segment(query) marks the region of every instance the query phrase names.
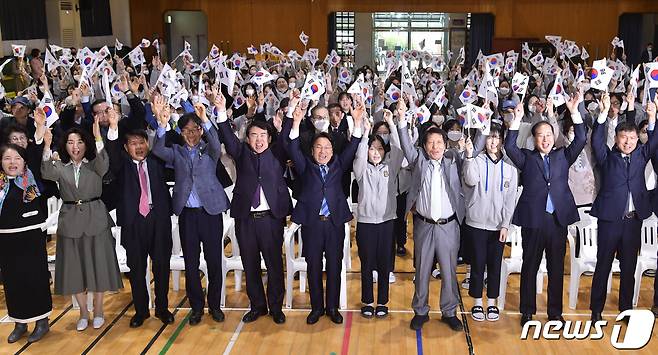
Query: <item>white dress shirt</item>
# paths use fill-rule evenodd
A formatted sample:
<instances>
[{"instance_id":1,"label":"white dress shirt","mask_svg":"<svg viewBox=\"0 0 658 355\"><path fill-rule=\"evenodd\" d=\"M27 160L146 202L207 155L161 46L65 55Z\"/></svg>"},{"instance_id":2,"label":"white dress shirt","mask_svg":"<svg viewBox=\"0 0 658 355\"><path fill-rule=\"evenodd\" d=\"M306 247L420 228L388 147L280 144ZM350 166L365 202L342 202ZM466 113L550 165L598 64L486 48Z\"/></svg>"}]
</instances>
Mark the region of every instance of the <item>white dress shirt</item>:
<instances>
[{"instance_id":1,"label":"white dress shirt","mask_svg":"<svg viewBox=\"0 0 658 355\"><path fill-rule=\"evenodd\" d=\"M427 170L422 182L416 207L417 211L424 217L429 218L435 221L448 218L454 214L454 210L450 202L443 173L442 160L430 160Z\"/></svg>"}]
</instances>

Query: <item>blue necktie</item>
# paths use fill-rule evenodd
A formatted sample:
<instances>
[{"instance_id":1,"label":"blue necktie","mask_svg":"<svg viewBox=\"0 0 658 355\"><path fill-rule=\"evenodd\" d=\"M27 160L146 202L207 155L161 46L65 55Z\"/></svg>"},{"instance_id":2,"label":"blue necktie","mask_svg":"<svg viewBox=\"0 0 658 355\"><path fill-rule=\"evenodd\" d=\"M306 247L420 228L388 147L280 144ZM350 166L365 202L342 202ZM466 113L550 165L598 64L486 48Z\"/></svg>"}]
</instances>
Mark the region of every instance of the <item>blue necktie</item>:
<instances>
[{"instance_id":1,"label":"blue necktie","mask_svg":"<svg viewBox=\"0 0 658 355\"><path fill-rule=\"evenodd\" d=\"M550 178L550 164L548 155L547 155L543 157L544 173L548 181ZM549 192L547 197L545 211L550 214L554 213L554 207L550 194L550 189L549 187Z\"/></svg>"},{"instance_id":2,"label":"blue necktie","mask_svg":"<svg viewBox=\"0 0 658 355\"><path fill-rule=\"evenodd\" d=\"M330 213L328 203L325 197L323 196L320 212L319 214L326 217L330 215ZM321 176L323 183L326 182L326 176L328 172L328 167L325 165L321 165L320 168Z\"/></svg>"}]
</instances>

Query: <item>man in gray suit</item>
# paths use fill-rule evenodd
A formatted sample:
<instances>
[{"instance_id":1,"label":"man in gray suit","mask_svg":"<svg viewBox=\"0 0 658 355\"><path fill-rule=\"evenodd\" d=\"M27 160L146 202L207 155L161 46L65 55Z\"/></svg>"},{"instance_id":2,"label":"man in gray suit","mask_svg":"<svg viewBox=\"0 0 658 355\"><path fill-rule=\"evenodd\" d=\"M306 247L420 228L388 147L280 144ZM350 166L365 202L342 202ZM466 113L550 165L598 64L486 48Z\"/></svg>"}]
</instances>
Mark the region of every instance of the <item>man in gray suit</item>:
<instances>
[{"instance_id":1,"label":"man in gray suit","mask_svg":"<svg viewBox=\"0 0 658 355\"><path fill-rule=\"evenodd\" d=\"M455 150L447 150L447 133L440 128L430 127L420 138L420 147L414 147L410 141L405 114L406 108L401 99L398 108L399 123L398 130L403 152L412 169L411 186L407 198L407 211L413 211L415 270L415 289L412 305L415 314L409 326L415 330L421 329L424 323L429 320L429 310L428 299L430 275L435 256L439 263L442 274L440 305L442 313L442 321L456 331L463 330L463 325L456 315L456 310L459 303L459 291L456 278L457 256L460 244L460 232L459 223L465 217L465 208L458 163L461 158ZM476 146L482 148L481 138Z\"/></svg>"},{"instance_id":2,"label":"man in gray suit","mask_svg":"<svg viewBox=\"0 0 658 355\"><path fill-rule=\"evenodd\" d=\"M176 183L174 187L172 202L174 213L179 216L180 233L185 265L186 291L192 310L189 320L191 326L199 323L203 314L204 306L203 292L199 275L200 244L203 243L204 254L208 269L209 285L207 295L209 313L216 322L224 321L224 315L220 308L222 278L221 263L223 226L221 213L228 209L229 201L216 175L216 167L221 154L221 148L218 134L207 117L205 107L201 104L195 105L195 113L184 114L178 122L185 145L174 145L170 148L165 147L165 130L170 119L169 106L163 98L159 96L152 105L158 119L158 128L153 153L167 163L174 166ZM207 143L201 140L205 132Z\"/></svg>"}]
</instances>

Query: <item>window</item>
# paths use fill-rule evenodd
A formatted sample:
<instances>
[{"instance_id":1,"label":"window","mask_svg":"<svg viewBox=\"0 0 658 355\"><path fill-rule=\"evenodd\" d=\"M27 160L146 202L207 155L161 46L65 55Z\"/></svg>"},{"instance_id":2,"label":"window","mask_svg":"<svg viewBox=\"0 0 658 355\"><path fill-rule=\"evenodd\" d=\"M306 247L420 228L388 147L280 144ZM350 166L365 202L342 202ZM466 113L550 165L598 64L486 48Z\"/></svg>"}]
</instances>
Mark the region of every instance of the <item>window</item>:
<instances>
[{"instance_id":1,"label":"window","mask_svg":"<svg viewBox=\"0 0 658 355\"><path fill-rule=\"evenodd\" d=\"M353 45L355 41L355 37L354 30L355 27L354 22L354 12L335 12L335 32L336 50L338 54L342 57L348 56L345 48L348 44ZM350 63L354 61L352 60Z\"/></svg>"},{"instance_id":2,"label":"window","mask_svg":"<svg viewBox=\"0 0 658 355\"><path fill-rule=\"evenodd\" d=\"M2 40L8 41L11 40L23 40L48 38L45 8L45 0L21 0L19 1L0 1L0 23L2 35Z\"/></svg>"}]
</instances>

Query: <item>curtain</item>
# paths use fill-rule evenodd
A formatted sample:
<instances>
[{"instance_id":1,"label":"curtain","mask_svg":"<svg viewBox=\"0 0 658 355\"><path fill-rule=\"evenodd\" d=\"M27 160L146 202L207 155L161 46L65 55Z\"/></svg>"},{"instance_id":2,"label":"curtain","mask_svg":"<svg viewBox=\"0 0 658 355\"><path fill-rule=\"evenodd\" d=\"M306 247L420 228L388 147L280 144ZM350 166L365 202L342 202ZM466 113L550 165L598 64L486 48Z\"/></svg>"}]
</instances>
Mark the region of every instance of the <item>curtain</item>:
<instances>
[{"instance_id":1,"label":"curtain","mask_svg":"<svg viewBox=\"0 0 658 355\"><path fill-rule=\"evenodd\" d=\"M112 35L111 14L109 0L80 0L80 12L81 34L83 37L96 36L105 36Z\"/></svg>"},{"instance_id":2,"label":"curtain","mask_svg":"<svg viewBox=\"0 0 658 355\"><path fill-rule=\"evenodd\" d=\"M468 39L467 67L471 66L474 61L477 57L479 51L482 50L483 54L489 55L492 47L492 42L494 35L494 15L489 13L471 13L471 22Z\"/></svg>"},{"instance_id":3,"label":"curtain","mask_svg":"<svg viewBox=\"0 0 658 355\"><path fill-rule=\"evenodd\" d=\"M333 12L329 14L328 25L328 52L337 48L336 33L336 14L337 13Z\"/></svg>"},{"instance_id":4,"label":"curtain","mask_svg":"<svg viewBox=\"0 0 658 355\"><path fill-rule=\"evenodd\" d=\"M48 38L45 5L45 0L0 0L0 23L2 34L2 40L18 40L41 39Z\"/></svg>"},{"instance_id":5,"label":"curtain","mask_svg":"<svg viewBox=\"0 0 658 355\"><path fill-rule=\"evenodd\" d=\"M619 38L624 41L624 50L627 57L627 63L635 65L639 63L641 54L643 49L641 41L642 35L642 27L643 21L641 13L625 13L620 15L618 28Z\"/></svg>"}]
</instances>

